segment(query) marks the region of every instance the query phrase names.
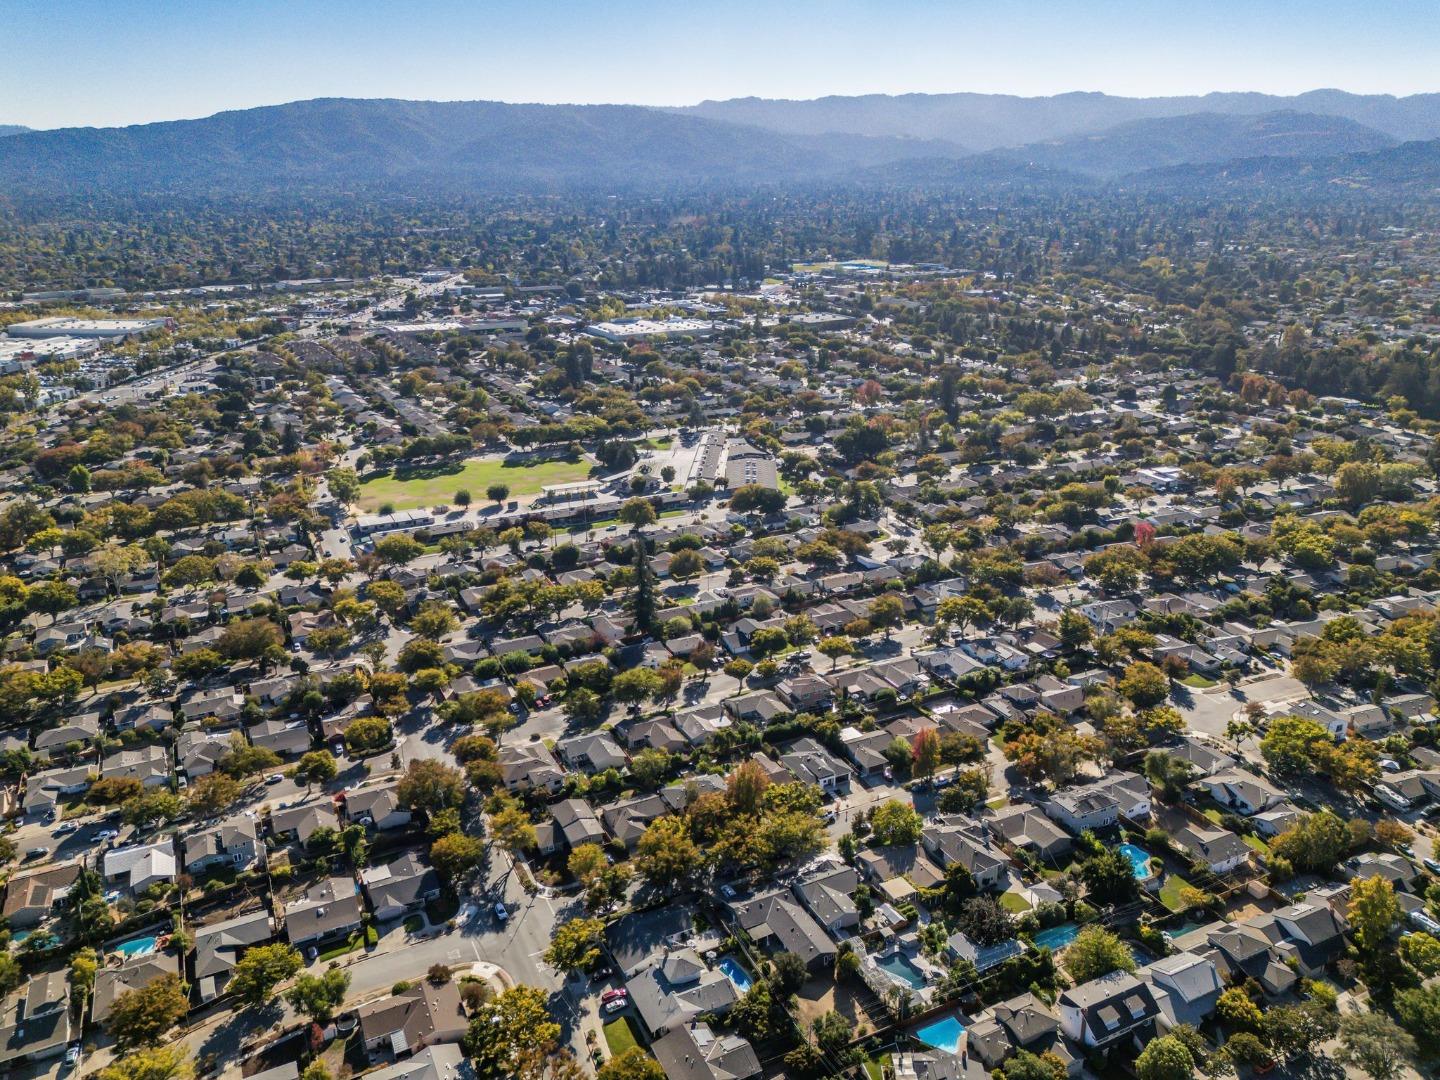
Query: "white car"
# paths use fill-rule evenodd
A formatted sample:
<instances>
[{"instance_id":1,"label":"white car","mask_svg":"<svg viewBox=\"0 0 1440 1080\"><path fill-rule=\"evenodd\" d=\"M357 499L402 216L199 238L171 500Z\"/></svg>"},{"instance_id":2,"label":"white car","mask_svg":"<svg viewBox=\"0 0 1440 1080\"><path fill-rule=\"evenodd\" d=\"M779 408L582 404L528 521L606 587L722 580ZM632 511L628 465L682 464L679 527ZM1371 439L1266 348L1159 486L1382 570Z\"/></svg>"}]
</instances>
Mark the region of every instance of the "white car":
<instances>
[{"instance_id":1,"label":"white car","mask_svg":"<svg viewBox=\"0 0 1440 1080\"><path fill-rule=\"evenodd\" d=\"M496 917L502 924L508 922L510 914L506 905L502 902L495 902L494 909Z\"/></svg>"}]
</instances>

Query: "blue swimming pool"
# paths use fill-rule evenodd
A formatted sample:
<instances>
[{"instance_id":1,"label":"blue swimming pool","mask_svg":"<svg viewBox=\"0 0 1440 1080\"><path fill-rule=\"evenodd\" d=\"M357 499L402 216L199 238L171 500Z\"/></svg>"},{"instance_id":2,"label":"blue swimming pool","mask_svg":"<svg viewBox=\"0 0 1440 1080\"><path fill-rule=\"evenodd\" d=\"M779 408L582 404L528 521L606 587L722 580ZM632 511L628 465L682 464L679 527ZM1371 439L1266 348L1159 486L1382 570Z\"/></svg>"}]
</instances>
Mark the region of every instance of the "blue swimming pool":
<instances>
[{"instance_id":1,"label":"blue swimming pool","mask_svg":"<svg viewBox=\"0 0 1440 1080\"><path fill-rule=\"evenodd\" d=\"M1078 935L1081 928L1079 924L1071 922L1067 922L1059 925L1041 930L1034 935L1035 946L1048 948L1053 951L1058 951L1071 944Z\"/></svg>"},{"instance_id":2,"label":"blue swimming pool","mask_svg":"<svg viewBox=\"0 0 1440 1080\"><path fill-rule=\"evenodd\" d=\"M954 1054L958 1053L965 1028L958 1017L952 1014L916 1029L913 1033L914 1037L929 1046Z\"/></svg>"},{"instance_id":3,"label":"blue swimming pool","mask_svg":"<svg viewBox=\"0 0 1440 1080\"><path fill-rule=\"evenodd\" d=\"M115 946L114 950L127 958L147 955L157 950L157 936L151 935L123 942Z\"/></svg>"},{"instance_id":4,"label":"blue swimming pool","mask_svg":"<svg viewBox=\"0 0 1440 1080\"><path fill-rule=\"evenodd\" d=\"M923 972L907 957L901 953L893 953L875 961L876 965L883 971L914 989L922 989L927 981Z\"/></svg>"},{"instance_id":5,"label":"blue swimming pool","mask_svg":"<svg viewBox=\"0 0 1440 1080\"><path fill-rule=\"evenodd\" d=\"M732 956L726 955L719 960L717 966L733 984L737 992L743 995L751 988L753 980L743 966Z\"/></svg>"},{"instance_id":6,"label":"blue swimming pool","mask_svg":"<svg viewBox=\"0 0 1440 1080\"><path fill-rule=\"evenodd\" d=\"M1118 851L1129 859L1132 865L1134 876L1137 881L1144 881L1152 877L1154 872L1150 866L1150 853L1133 844L1125 843L1119 846Z\"/></svg>"}]
</instances>

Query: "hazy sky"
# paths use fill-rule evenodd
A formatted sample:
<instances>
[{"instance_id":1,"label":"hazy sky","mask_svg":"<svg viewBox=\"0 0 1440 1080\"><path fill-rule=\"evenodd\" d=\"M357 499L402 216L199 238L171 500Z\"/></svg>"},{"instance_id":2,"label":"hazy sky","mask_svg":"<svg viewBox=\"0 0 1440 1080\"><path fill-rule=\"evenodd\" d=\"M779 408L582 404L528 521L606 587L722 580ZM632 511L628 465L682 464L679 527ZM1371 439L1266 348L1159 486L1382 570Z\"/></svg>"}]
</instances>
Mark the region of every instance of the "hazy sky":
<instances>
[{"instance_id":1,"label":"hazy sky","mask_svg":"<svg viewBox=\"0 0 1440 1080\"><path fill-rule=\"evenodd\" d=\"M221 110L323 96L674 104L734 96L813 97L829 94L972 91L1041 95L1077 89L1145 96L1245 89L1287 94L1320 87L1402 94L1440 90L1440 3L1435 0L739 0L706 4L672 0L2 0L7 36L0 72L0 121L42 127L121 124L201 116Z\"/></svg>"}]
</instances>

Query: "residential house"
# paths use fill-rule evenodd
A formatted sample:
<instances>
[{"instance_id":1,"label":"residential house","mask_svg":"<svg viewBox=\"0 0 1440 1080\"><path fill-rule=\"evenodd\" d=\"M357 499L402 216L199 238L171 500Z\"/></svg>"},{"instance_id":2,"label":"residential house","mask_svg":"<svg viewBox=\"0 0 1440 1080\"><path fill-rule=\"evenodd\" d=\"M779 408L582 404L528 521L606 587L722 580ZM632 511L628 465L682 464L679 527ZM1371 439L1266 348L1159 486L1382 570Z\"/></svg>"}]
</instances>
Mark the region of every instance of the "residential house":
<instances>
[{"instance_id":1,"label":"residential house","mask_svg":"<svg viewBox=\"0 0 1440 1080\"><path fill-rule=\"evenodd\" d=\"M347 822L360 824L380 830L386 830L402 827L412 820L411 810L399 801L398 780L388 780L369 786L345 792L343 799L343 816Z\"/></svg>"},{"instance_id":2,"label":"residential house","mask_svg":"<svg viewBox=\"0 0 1440 1080\"><path fill-rule=\"evenodd\" d=\"M7 924L12 930L32 928L53 915L57 904L66 898L80 875L82 865L78 860L47 867L36 872L12 876L6 885L3 913Z\"/></svg>"},{"instance_id":3,"label":"residential house","mask_svg":"<svg viewBox=\"0 0 1440 1080\"><path fill-rule=\"evenodd\" d=\"M1205 828L1192 823L1174 831L1171 835L1172 842L1186 853L1193 862L1203 865L1212 873L1221 874L1230 872L1248 864L1251 850L1240 837L1228 830L1219 827Z\"/></svg>"},{"instance_id":4,"label":"residential house","mask_svg":"<svg viewBox=\"0 0 1440 1080\"><path fill-rule=\"evenodd\" d=\"M732 902L729 906L736 921L757 943L799 956L813 972L833 966L836 953L835 943L824 930L801 906L789 890L774 890L747 899Z\"/></svg>"},{"instance_id":5,"label":"residential house","mask_svg":"<svg viewBox=\"0 0 1440 1080\"><path fill-rule=\"evenodd\" d=\"M844 932L859 925L860 917L853 896L859 884L859 875L851 866L838 865L811 872L793 886L793 891L816 922L837 938L845 936Z\"/></svg>"},{"instance_id":6,"label":"residential house","mask_svg":"<svg viewBox=\"0 0 1440 1080\"><path fill-rule=\"evenodd\" d=\"M500 749L498 757L502 780L508 791L515 792L535 790L558 791L564 779L564 772L544 744L538 741L524 744L507 744Z\"/></svg>"},{"instance_id":7,"label":"residential house","mask_svg":"<svg viewBox=\"0 0 1440 1080\"><path fill-rule=\"evenodd\" d=\"M798 740L789 747L788 751L780 755L780 762L799 781L819 787L823 794L849 791L852 772L815 740L807 737Z\"/></svg>"},{"instance_id":8,"label":"residential house","mask_svg":"<svg viewBox=\"0 0 1440 1080\"><path fill-rule=\"evenodd\" d=\"M1140 970L1139 975L1149 983L1159 1009L1157 1023L1162 1034L1182 1023L1198 1027L1214 1012L1219 996L1225 987L1214 962L1209 958L1190 952L1181 952L1153 962Z\"/></svg>"},{"instance_id":9,"label":"residential house","mask_svg":"<svg viewBox=\"0 0 1440 1080\"><path fill-rule=\"evenodd\" d=\"M989 835L968 818L952 816L927 825L920 840L926 852L944 869L954 864L962 865L969 873L976 887L982 891L998 889L1008 880L1007 861L997 848L992 847Z\"/></svg>"},{"instance_id":10,"label":"residential house","mask_svg":"<svg viewBox=\"0 0 1440 1080\"><path fill-rule=\"evenodd\" d=\"M200 1004L208 1003L223 994L240 956L249 948L270 941L276 931L268 910L261 909L194 930L195 947L192 956L192 978Z\"/></svg>"},{"instance_id":11,"label":"residential house","mask_svg":"<svg viewBox=\"0 0 1440 1080\"><path fill-rule=\"evenodd\" d=\"M365 1048L371 1054L386 1053L399 1057L442 1043L458 1043L464 1035L468 1024L457 984L452 981L437 984L424 978L403 992L362 1005L356 1011Z\"/></svg>"},{"instance_id":12,"label":"residential house","mask_svg":"<svg viewBox=\"0 0 1440 1080\"><path fill-rule=\"evenodd\" d=\"M339 830L340 822L334 808L334 803L328 799L319 799L290 806L281 810L272 810L270 817L270 831L275 837L290 842L305 843L313 833L322 828Z\"/></svg>"},{"instance_id":13,"label":"residential house","mask_svg":"<svg viewBox=\"0 0 1440 1080\"><path fill-rule=\"evenodd\" d=\"M103 876L106 881L137 894L158 883L167 883L174 880L177 870L177 863L173 839L167 837L157 842L105 851L102 861Z\"/></svg>"},{"instance_id":14,"label":"residential house","mask_svg":"<svg viewBox=\"0 0 1440 1080\"><path fill-rule=\"evenodd\" d=\"M653 1039L662 1036L673 1028L687 1024L702 1015L724 1015L739 999L739 992L729 977L719 969L708 966L692 948L665 949L625 982L630 999L646 1032Z\"/></svg>"},{"instance_id":15,"label":"residential house","mask_svg":"<svg viewBox=\"0 0 1440 1080\"><path fill-rule=\"evenodd\" d=\"M387 921L420 909L428 902L438 899L442 890L442 884L437 872L414 852L408 852L390 863L365 869L360 874L365 893L377 921Z\"/></svg>"},{"instance_id":16,"label":"residential house","mask_svg":"<svg viewBox=\"0 0 1440 1080\"><path fill-rule=\"evenodd\" d=\"M360 898L360 886L351 877L331 877L313 886L297 899L285 904L285 926L289 942L296 947L318 946L329 941L347 937L361 928L365 911Z\"/></svg>"},{"instance_id":17,"label":"residential house","mask_svg":"<svg viewBox=\"0 0 1440 1080\"><path fill-rule=\"evenodd\" d=\"M70 1009L70 989L68 972L64 967L38 973L0 1003L0 1070L13 1071L24 1065L46 1061L62 1054L71 1038Z\"/></svg>"},{"instance_id":18,"label":"residential house","mask_svg":"<svg viewBox=\"0 0 1440 1080\"><path fill-rule=\"evenodd\" d=\"M760 1061L747 1039L732 1033L722 1033L718 1036L703 1022L695 1021L674 1028L651 1046L651 1052L664 1070L669 1080L750 1080L761 1075Z\"/></svg>"},{"instance_id":19,"label":"residential house","mask_svg":"<svg viewBox=\"0 0 1440 1080\"><path fill-rule=\"evenodd\" d=\"M198 831L185 838L185 870L193 876L221 867L229 867L237 870L254 866L259 862L261 850L255 818L242 814L237 814L213 826Z\"/></svg>"},{"instance_id":20,"label":"residential house","mask_svg":"<svg viewBox=\"0 0 1440 1080\"><path fill-rule=\"evenodd\" d=\"M1089 1049L1104 1050L1124 1042L1134 1044L1149 1035L1161 1011L1150 986L1130 973L1117 971L1061 992L1058 1001L1061 1030L1070 1039Z\"/></svg>"},{"instance_id":21,"label":"residential house","mask_svg":"<svg viewBox=\"0 0 1440 1080\"><path fill-rule=\"evenodd\" d=\"M165 976L179 974L175 959L166 953L153 953L128 960L117 967L104 967L97 972L91 996L90 1017L93 1022L103 1024L108 1016L115 1001L121 994L147 986Z\"/></svg>"}]
</instances>

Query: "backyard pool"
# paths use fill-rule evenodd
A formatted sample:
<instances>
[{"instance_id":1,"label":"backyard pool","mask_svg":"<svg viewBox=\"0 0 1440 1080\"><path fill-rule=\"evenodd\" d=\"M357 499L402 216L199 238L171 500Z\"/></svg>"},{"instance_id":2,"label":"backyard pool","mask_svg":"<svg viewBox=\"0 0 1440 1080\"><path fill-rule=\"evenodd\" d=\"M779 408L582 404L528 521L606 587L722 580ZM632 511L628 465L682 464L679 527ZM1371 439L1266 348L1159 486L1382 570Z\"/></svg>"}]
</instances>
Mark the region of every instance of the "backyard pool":
<instances>
[{"instance_id":1,"label":"backyard pool","mask_svg":"<svg viewBox=\"0 0 1440 1080\"><path fill-rule=\"evenodd\" d=\"M1037 947L1044 947L1054 951L1058 951L1071 944L1078 935L1081 928L1079 924L1071 922L1067 922L1037 932L1034 936L1034 942Z\"/></svg>"},{"instance_id":2,"label":"backyard pool","mask_svg":"<svg viewBox=\"0 0 1440 1080\"><path fill-rule=\"evenodd\" d=\"M914 1030L913 1036L926 1045L957 1055L965 1028L957 1015L951 1014Z\"/></svg>"},{"instance_id":3,"label":"backyard pool","mask_svg":"<svg viewBox=\"0 0 1440 1080\"><path fill-rule=\"evenodd\" d=\"M738 993L743 995L751 988L752 980L745 968L732 956L726 955L719 960L717 966L726 976L733 985Z\"/></svg>"},{"instance_id":4,"label":"backyard pool","mask_svg":"<svg viewBox=\"0 0 1440 1080\"><path fill-rule=\"evenodd\" d=\"M156 951L158 938L154 935L129 940L115 946L114 951L128 958L147 955Z\"/></svg>"},{"instance_id":5,"label":"backyard pool","mask_svg":"<svg viewBox=\"0 0 1440 1080\"><path fill-rule=\"evenodd\" d=\"M1132 844L1125 843L1118 846L1118 851L1126 857L1131 862L1134 876L1137 881L1144 881L1153 876L1154 872L1150 866L1150 854L1142 848Z\"/></svg>"},{"instance_id":6,"label":"backyard pool","mask_svg":"<svg viewBox=\"0 0 1440 1080\"><path fill-rule=\"evenodd\" d=\"M926 979L924 973L907 957L902 953L894 953L875 960L876 966L892 977L916 990L926 986Z\"/></svg>"}]
</instances>

